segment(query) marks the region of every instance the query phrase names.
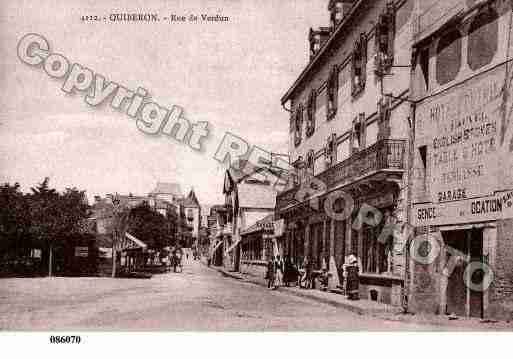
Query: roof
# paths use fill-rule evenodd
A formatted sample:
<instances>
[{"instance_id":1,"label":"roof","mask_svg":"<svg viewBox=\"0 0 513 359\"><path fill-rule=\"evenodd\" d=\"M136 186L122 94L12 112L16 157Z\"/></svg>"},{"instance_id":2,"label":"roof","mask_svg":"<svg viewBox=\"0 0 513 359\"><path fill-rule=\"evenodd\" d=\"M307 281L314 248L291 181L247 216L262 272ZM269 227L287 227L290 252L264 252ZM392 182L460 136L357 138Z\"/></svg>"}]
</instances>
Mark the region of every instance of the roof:
<instances>
[{"instance_id":1,"label":"roof","mask_svg":"<svg viewBox=\"0 0 513 359\"><path fill-rule=\"evenodd\" d=\"M142 241L133 236L127 232L126 231L125 236L126 238L132 241L132 243L136 245L136 246L145 249L143 248L147 248L147 244L146 244Z\"/></svg>"},{"instance_id":2,"label":"roof","mask_svg":"<svg viewBox=\"0 0 513 359\"><path fill-rule=\"evenodd\" d=\"M271 209L275 209L275 204L277 192L275 188L269 184L256 183L250 182L243 182L237 185L238 191L239 207Z\"/></svg>"},{"instance_id":3,"label":"roof","mask_svg":"<svg viewBox=\"0 0 513 359\"><path fill-rule=\"evenodd\" d=\"M200 207L199 202L194 192L195 191L191 189L191 190L188 195L183 201L182 204L187 207L195 207L199 208Z\"/></svg>"},{"instance_id":4,"label":"roof","mask_svg":"<svg viewBox=\"0 0 513 359\"><path fill-rule=\"evenodd\" d=\"M241 235L249 234L252 233L265 230L272 230L275 228L273 227L274 221L274 214L272 213L266 216L262 219L258 221L248 228L241 232Z\"/></svg>"},{"instance_id":5,"label":"roof","mask_svg":"<svg viewBox=\"0 0 513 359\"><path fill-rule=\"evenodd\" d=\"M150 192L150 194L170 194L178 196L183 196L180 184L176 183L162 182L157 182L155 189Z\"/></svg>"},{"instance_id":6,"label":"roof","mask_svg":"<svg viewBox=\"0 0 513 359\"><path fill-rule=\"evenodd\" d=\"M326 42L317 53L314 58L310 61L293 84L282 97L281 100L282 105L286 103L290 98L295 90L299 87L309 74L312 70L319 62L325 53L329 53L328 49L332 48L336 38L345 33L344 31L348 22L352 17L355 12L360 6L367 1L361 0L357 0L354 4L350 11L342 20L335 29L332 34Z\"/></svg>"}]
</instances>

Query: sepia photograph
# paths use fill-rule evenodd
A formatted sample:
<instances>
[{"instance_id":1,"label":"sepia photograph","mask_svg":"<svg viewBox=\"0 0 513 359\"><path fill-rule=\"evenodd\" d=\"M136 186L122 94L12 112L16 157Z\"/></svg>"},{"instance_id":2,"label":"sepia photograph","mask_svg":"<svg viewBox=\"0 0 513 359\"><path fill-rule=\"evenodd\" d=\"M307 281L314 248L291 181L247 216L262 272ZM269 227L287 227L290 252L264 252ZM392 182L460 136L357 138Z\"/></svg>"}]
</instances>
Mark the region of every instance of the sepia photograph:
<instances>
[{"instance_id":1,"label":"sepia photograph","mask_svg":"<svg viewBox=\"0 0 513 359\"><path fill-rule=\"evenodd\" d=\"M43 333L48 344L78 344L96 333L150 332L223 333L308 333L299 342L330 332L424 332L441 337L440 332L513 332L513 2L509 0L146 0L121 1L5 0L0 3L0 215L0 333Z\"/></svg>"}]
</instances>

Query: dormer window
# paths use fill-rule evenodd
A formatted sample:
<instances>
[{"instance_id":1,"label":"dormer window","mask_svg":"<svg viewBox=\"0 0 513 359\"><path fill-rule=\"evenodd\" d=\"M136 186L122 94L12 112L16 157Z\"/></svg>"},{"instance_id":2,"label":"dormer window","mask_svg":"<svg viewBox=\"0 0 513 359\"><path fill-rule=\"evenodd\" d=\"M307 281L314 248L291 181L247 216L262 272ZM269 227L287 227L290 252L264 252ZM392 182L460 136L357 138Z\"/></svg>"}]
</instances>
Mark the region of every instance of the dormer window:
<instances>
[{"instance_id":1,"label":"dormer window","mask_svg":"<svg viewBox=\"0 0 513 359\"><path fill-rule=\"evenodd\" d=\"M334 65L331 71L327 84L327 121L331 120L336 114L338 105L338 88L339 84L338 77L338 66Z\"/></svg>"},{"instance_id":2,"label":"dormer window","mask_svg":"<svg viewBox=\"0 0 513 359\"><path fill-rule=\"evenodd\" d=\"M361 33L359 38L355 43L352 58L352 96L355 97L364 89L366 80L366 74L367 52L367 37L365 33Z\"/></svg>"},{"instance_id":3,"label":"dormer window","mask_svg":"<svg viewBox=\"0 0 513 359\"><path fill-rule=\"evenodd\" d=\"M296 110L295 117L295 128L294 139L294 143L296 147L300 145L301 141L302 133L303 113L303 107L300 103Z\"/></svg>"},{"instance_id":4,"label":"dormer window","mask_svg":"<svg viewBox=\"0 0 513 359\"><path fill-rule=\"evenodd\" d=\"M306 136L308 137L312 136L315 131L315 123L316 101L316 90L312 89L308 100L307 111L307 117Z\"/></svg>"},{"instance_id":5,"label":"dormer window","mask_svg":"<svg viewBox=\"0 0 513 359\"><path fill-rule=\"evenodd\" d=\"M339 24L352 7L354 0L330 0L328 7L328 9L330 12L330 25L333 29Z\"/></svg>"},{"instance_id":6,"label":"dormer window","mask_svg":"<svg viewBox=\"0 0 513 359\"><path fill-rule=\"evenodd\" d=\"M309 35L310 55L310 59L312 59L317 53L318 52L329 37L331 32L329 27L320 27L319 29L315 30L311 29L310 27Z\"/></svg>"},{"instance_id":7,"label":"dormer window","mask_svg":"<svg viewBox=\"0 0 513 359\"><path fill-rule=\"evenodd\" d=\"M393 64L394 53L393 48L395 33L395 6L393 2L387 3L385 11L379 16L375 32L375 47L376 51L375 58L375 72L378 76L382 76L388 72Z\"/></svg>"}]
</instances>

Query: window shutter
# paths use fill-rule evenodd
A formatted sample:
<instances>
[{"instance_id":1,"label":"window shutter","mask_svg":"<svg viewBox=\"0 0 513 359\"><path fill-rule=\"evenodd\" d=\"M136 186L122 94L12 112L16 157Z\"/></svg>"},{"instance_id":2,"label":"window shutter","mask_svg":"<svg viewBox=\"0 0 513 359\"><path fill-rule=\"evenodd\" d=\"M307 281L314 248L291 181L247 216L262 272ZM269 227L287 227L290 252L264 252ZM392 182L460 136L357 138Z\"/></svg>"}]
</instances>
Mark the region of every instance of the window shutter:
<instances>
[{"instance_id":1,"label":"window shutter","mask_svg":"<svg viewBox=\"0 0 513 359\"><path fill-rule=\"evenodd\" d=\"M394 51L395 26L395 20L396 14L395 5L393 1L387 2L387 14L386 18L387 24L387 29L388 31L386 41L387 39L387 57L385 65L388 69L393 65Z\"/></svg>"},{"instance_id":2,"label":"window shutter","mask_svg":"<svg viewBox=\"0 0 513 359\"><path fill-rule=\"evenodd\" d=\"M365 33L361 33L359 38L355 43L352 59L352 95L355 96L363 90L365 86L366 78L367 49L367 37Z\"/></svg>"},{"instance_id":3,"label":"window shutter","mask_svg":"<svg viewBox=\"0 0 513 359\"><path fill-rule=\"evenodd\" d=\"M300 103L296 111L295 127L295 146L297 147L301 143L302 131L302 127L303 117L302 119L303 113L303 107Z\"/></svg>"},{"instance_id":4,"label":"window shutter","mask_svg":"<svg viewBox=\"0 0 513 359\"><path fill-rule=\"evenodd\" d=\"M333 103L333 115L335 115L337 111L338 107L338 91L339 83L338 70L338 66L334 64L332 71L332 77L333 85L332 89Z\"/></svg>"},{"instance_id":5,"label":"window shutter","mask_svg":"<svg viewBox=\"0 0 513 359\"><path fill-rule=\"evenodd\" d=\"M308 137L312 135L314 133L315 129L315 123L316 101L316 90L312 89L308 100L307 117L307 135Z\"/></svg>"},{"instance_id":6,"label":"window shutter","mask_svg":"<svg viewBox=\"0 0 513 359\"><path fill-rule=\"evenodd\" d=\"M367 53L367 36L365 33L361 33L360 38L360 48L361 54L360 58L361 78L361 86L362 90L365 86L366 80L366 75Z\"/></svg>"},{"instance_id":7,"label":"window shutter","mask_svg":"<svg viewBox=\"0 0 513 359\"><path fill-rule=\"evenodd\" d=\"M335 115L337 111L338 105L338 66L334 65L329 75L327 86L327 121L331 120Z\"/></svg>"},{"instance_id":8,"label":"window shutter","mask_svg":"<svg viewBox=\"0 0 513 359\"><path fill-rule=\"evenodd\" d=\"M309 173L313 175L314 165L314 152L312 149L308 151L307 156L306 164L307 170Z\"/></svg>"}]
</instances>

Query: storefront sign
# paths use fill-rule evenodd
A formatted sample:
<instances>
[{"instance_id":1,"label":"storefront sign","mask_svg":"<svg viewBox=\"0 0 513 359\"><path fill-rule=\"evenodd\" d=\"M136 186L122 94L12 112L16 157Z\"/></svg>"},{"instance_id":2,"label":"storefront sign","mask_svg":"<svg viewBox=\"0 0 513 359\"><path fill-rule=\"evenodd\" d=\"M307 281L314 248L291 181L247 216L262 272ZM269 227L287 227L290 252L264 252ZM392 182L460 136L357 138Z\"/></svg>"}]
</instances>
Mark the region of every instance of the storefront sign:
<instances>
[{"instance_id":1,"label":"storefront sign","mask_svg":"<svg viewBox=\"0 0 513 359\"><path fill-rule=\"evenodd\" d=\"M274 235L277 237L279 237L283 235L285 230L285 220L283 219L279 219L281 220L274 221Z\"/></svg>"},{"instance_id":2,"label":"storefront sign","mask_svg":"<svg viewBox=\"0 0 513 359\"><path fill-rule=\"evenodd\" d=\"M102 258L112 258L112 248L106 248L102 247L100 248L99 249L99 257Z\"/></svg>"},{"instance_id":3,"label":"storefront sign","mask_svg":"<svg viewBox=\"0 0 513 359\"><path fill-rule=\"evenodd\" d=\"M76 247L75 248L75 257L88 257L88 247L78 246Z\"/></svg>"},{"instance_id":4,"label":"storefront sign","mask_svg":"<svg viewBox=\"0 0 513 359\"><path fill-rule=\"evenodd\" d=\"M513 191L506 191L495 195L458 201L443 203L434 203L415 205L413 211L413 223L415 226L438 225L444 225L485 221L489 221L506 218L513 218Z\"/></svg>"}]
</instances>

